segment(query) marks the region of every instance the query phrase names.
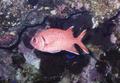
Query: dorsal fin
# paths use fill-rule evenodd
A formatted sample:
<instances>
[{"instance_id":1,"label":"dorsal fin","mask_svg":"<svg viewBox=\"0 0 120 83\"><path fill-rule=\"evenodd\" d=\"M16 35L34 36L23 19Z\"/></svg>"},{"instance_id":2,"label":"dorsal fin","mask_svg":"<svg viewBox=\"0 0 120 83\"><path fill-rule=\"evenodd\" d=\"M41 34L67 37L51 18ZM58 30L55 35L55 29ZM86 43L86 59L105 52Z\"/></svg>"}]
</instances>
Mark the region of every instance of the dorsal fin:
<instances>
[{"instance_id":1,"label":"dorsal fin","mask_svg":"<svg viewBox=\"0 0 120 83\"><path fill-rule=\"evenodd\" d=\"M70 27L65 31L70 32L71 32L74 27L75 26L72 26Z\"/></svg>"}]
</instances>

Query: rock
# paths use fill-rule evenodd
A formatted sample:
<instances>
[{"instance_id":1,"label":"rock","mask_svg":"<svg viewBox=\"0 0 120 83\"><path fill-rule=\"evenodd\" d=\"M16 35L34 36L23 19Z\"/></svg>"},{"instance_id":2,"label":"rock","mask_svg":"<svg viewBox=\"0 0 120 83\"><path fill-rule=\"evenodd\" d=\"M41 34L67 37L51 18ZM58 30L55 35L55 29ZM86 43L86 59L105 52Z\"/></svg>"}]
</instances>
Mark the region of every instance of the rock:
<instances>
[{"instance_id":1,"label":"rock","mask_svg":"<svg viewBox=\"0 0 120 83\"><path fill-rule=\"evenodd\" d=\"M23 64L24 64L26 60L25 59L22 55L15 55L17 56L12 56L12 61L15 66L18 66L15 68L19 67L17 68L21 68Z\"/></svg>"},{"instance_id":2,"label":"rock","mask_svg":"<svg viewBox=\"0 0 120 83\"><path fill-rule=\"evenodd\" d=\"M31 4L33 6L37 5L39 0L27 0L29 4Z\"/></svg>"},{"instance_id":3,"label":"rock","mask_svg":"<svg viewBox=\"0 0 120 83\"><path fill-rule=\"evenodd\" d=\"M33 50L30 49L25 47L24 43L22 42L19 46L19 52L22 53L25 59L27 64L33 65L35 68L39 69L40 63L40 59L36 57L36 56L33 51Z\"/></svg>"}]
</instances>

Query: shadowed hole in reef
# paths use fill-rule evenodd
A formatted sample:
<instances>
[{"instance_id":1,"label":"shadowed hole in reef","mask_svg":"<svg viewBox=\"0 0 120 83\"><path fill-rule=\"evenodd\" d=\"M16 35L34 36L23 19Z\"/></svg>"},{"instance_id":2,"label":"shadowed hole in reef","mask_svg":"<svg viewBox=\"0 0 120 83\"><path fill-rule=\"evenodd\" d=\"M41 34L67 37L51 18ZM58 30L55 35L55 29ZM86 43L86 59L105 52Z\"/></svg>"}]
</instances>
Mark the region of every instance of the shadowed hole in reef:
<instances>
[{"instance_id":1,"label":"shadowed hole in reef","mask_svg":"<svg viewBox=\"0 0 120 83\"><path fill-rule=\"evenodd\" d=\"M67 63L66 66L67 64L66 68L70 71L70 73L77 75L81 73L83 68L84 67L88 65L86 64L88 64L90 59L89 58L87 55L83 55L75 56L74 54L75 57L69 60L68 58L66 62Z\"/></svg>"},{"instance_id":2,"label":"shadowed hole in reef","mask_svg":"<svg viewBox=\"0 0 120 83\"><path fill-rule=\"evenodd\" d=\"M41 61L40 70L44 78L45 77L47 79L51 78L52 80L52 77L56 77L59 78L62 74L64 71L65 67L65 63L66 59L63 52L55 53L51 54L51 53L42 52L35 50L35 55L36 53L37 57L41 58Z\"/></svg>"},{"instance_id":3,"label":"shadowed hole in reef","mask_svg":"<svg viewBox=\"0 0 120 83\"><path fill-rule=\"evenodd\" d=\"M67 69L69 69L71 73L77 74L81 72L83 67L87 65L88 64L88 60L90 60L86 57L80 57L78 56L76 57L72 60L67 60L65 61L63 57L62 59L63 55L65 58L67 56L64 56L65 54L58 53L52 54L51 55L50 53L46 55L45 53L44 57L41 58L41 70L45 76L49 76L56 75L60 73L64 72L64 67L66 65L63 64L68 64L67 65ZM66 29L70 27L71 26L76 26L74 27L82 31L83 29L83 28L85 29L86 28L90 29L92 25L91 18L92 18L91 15L90 15L87 13L83 13L83 15L81 14L76 15L78 16L73 15L74 17L67 19L60 18L54 17L49 17L47 20L48 23L49 21L50 26L54 28L59 28ZM60 62L56 60L60 58L61 58L61 61ZM52 68L52 65L55 65L56 67L57 68ZM41 53L37 55L41 56L43 54ZM76 62L76 64L71 64L75 62ZM65 65L63 67L62 65ZM72 55L75 56L77 55ZM84 27L82 27L83 25Z\"/></svg>"},{"instance_id":4,"label":"shadowed hole in reef","mask_svg":"<svg viewBox=\"0 0 120 83\"><path fill-rule=\"evenodd\" d=\"M66 67L71 73L78 74L82 71L83 67L85 67L89 62L89 57L83 55L77 56L73 54L74 57L71 59L65 57L67 56L64 56L68 53L64 52L54 53L53 54L49 53L41 52L37 50L35 50L35 54L41 59L40 70L43 76L43 77L47 77L47 79L52 79L52 77L55 77L60 78L60 77L64 71ZM75 28L75 34L78 35L78 33L76 31L80 30L80 32L84 29L86 29L84 28L90 29L92 25L92 20L91 22L92 17L87 11L86 13L82 13L75 15L73 15L67 19L67 18L62 19L64 18L54 17L48 17L44 23L43 24L45 27L46 23L49 23L52 28L56 28L65 29L69 28L71 26L75 26L76 30ZM41 26L37 26L36 28L32 29L31 28L27 30L23 37L23 41L26 47L31 49L32 48L33 48L28 41L30 41L31 38L37 30L41 28ZM42 29L44 29L43 27Z\"/></svg>"},{"instance_id":5,"label":"shadowed hole in reef","mask_svg":"<svg viewBox=\"0 0 120 83\"><path fill-rule=\"evenodd\" d=\"M92 14L91 16L90 12L86 11L84 12L83 10L83 12L72 14L67 18L53 17L48 17L46 20L46 21L51 27L55 28L66 29L70 27L70 26L74 26L77 32L77 30L83 31L81 30L86 29L91 29L93 24L92 21Z\"/></svg>"},{"instance_id":6,"label":"shadowed hole in reef","mask_svg":"<svg viewBox=\"0 0 120 83\"><path fill-rule=\"evenodd\" d=\"M51 17L46 20L49 22L50 26L54 28L54 27L59 28L66 29L70 26L75 26L76 29L77 27L76 31L79 30L81 31L86 28L88 29L88 32L86 38L83 40L87 41L84 43L92 43L94 45L101 45L101 47L104 51L105 48L105 50L109 48L111 48L112 44L110 41L110 36L113 31L113 30L115 26L115 25L112 21L112 20L105 21L105 22L100 24L97 28L93 29L93 30L91 29L92 23L89 23L87 19L84 23L84 21L80 21L84 19L77 19L82 15L78 15L77 17L76 15L76 18L71 17L71 18L68 19L70 20L59 18L55 18ZM82 71L83 67L85 67L89 62L89 58L85 56L83 57L74 57L74 58L70 60L69 58L68 62L66 59L66 64L67 66L66 65L67 68L71 73L78 74ZM106 70L104 66L101 66L105 64L103 64L101 64L99 65L105 69L103 69L99 71L105 73ZM83 22L83 24L80 25L80 23L81 23ZM104 40L104 42L102 41L100 40ZM90 19L89 21L91 22ZM90 38L92 39L89 39Z\"/></svg>"}]
</instances>

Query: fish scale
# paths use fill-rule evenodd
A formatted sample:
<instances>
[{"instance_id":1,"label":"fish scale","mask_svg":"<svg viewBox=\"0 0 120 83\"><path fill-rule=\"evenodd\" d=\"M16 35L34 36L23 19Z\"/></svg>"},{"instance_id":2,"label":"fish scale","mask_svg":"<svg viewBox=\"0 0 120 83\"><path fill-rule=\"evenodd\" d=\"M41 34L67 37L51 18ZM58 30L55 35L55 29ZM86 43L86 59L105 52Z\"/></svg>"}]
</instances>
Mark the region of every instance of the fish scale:
<instances>
[{"instance_id":1,"label":"fish scale","mask_svg":"<svg viewBox=\"0 0 120 83\"><path fill-rule=\"evenodd\" d=\"M75 42L77 44L78 44L85 53L88 53L88 50L82 42L83 41L81 41L85 34L86 34L86 30L83 30L80 35L76 38L73 36L73 31L72 33L73 26L70 27L66 30L51 28L45 30L41 32L37 32L30 42L32 46L36 49L40 51L46 52L53 53L59 52L64 50L65 51L71 52L75 54L79 55L79 54L74 47ZM32 40L35 39L39 42L34 41Z\"/></svg>"}]
</instances>

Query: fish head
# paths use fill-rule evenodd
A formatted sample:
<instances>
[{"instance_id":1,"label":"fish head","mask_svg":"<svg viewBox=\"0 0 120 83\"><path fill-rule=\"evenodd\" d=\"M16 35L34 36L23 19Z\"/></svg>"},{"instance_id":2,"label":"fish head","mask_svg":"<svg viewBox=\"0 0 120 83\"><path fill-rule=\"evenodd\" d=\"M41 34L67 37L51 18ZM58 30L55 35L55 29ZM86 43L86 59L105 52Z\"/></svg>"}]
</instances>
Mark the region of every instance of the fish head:
<instances>
[{"instance_id":1,"label":"fish head","mask_svg":"<svg viewBox=\"0 0 120 83\"><path fill-rule=\"evenodd\" d=\"M44 49L45 43L44 39L43 39L42 35L35 34L35 36L33 36L30 42L31 45L36 49L42 51Z\"/></svg>"},{"instance_id":2,"label":"fish head","mask_svg":"<svg viewBox=\"0 0 120 83\"><path fill-rule=\"evenodd\" d=\"M61 44L63 44L59 42L61 42L58 34L59 34L61 30L52 29L49 29L42 31L35 34L33 38L32 38L30 42L33 47L38 50L44 52L55 53L60 51L61 49Z\"/></svg>"}]
</instances>

